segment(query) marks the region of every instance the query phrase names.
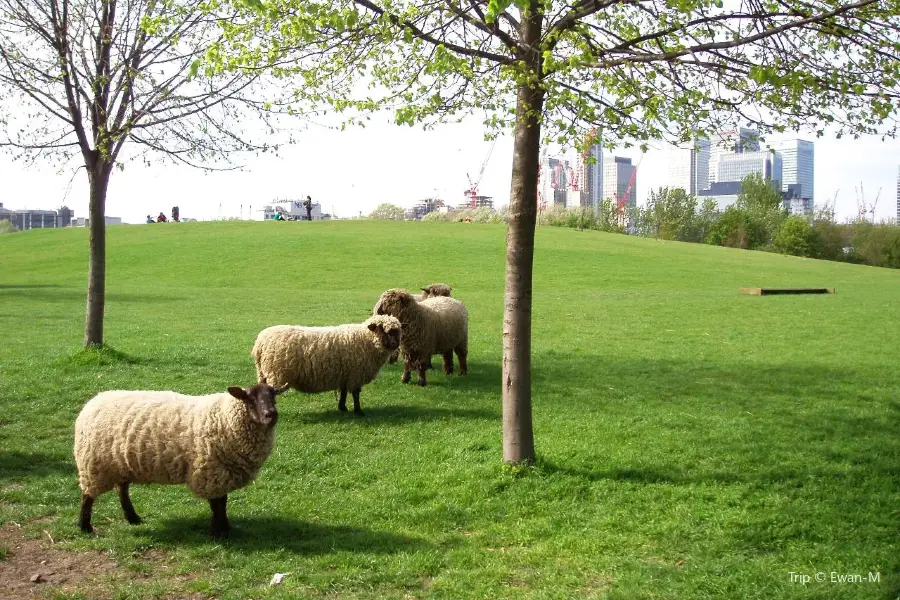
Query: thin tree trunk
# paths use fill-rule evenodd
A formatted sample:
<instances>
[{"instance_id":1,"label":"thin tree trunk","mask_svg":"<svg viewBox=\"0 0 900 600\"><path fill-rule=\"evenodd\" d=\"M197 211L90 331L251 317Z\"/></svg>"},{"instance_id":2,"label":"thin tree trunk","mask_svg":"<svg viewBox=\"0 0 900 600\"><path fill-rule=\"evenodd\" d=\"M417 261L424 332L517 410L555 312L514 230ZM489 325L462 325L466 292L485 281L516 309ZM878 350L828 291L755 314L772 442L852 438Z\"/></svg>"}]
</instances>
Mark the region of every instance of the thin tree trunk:
<instances>
[{"instance_id":1,"label":"thin tree trunk","mask_svg":"<svg viewBox=\"0 0 900 600\"><path fill-rule=\"evenodd\" d=\"M514 464L533 461L535 457L532 422L531 395L531 343L532 275L535 230L537 211L537 190L540 138L540 124L537 117L542 109L544 94L536 80L540 70L540 57L535 51L528 61L530 70L534 77L525 78L518 90L511 191L510 195L503 333L503 459L505 463ZM538 3L533 0L529 11L521 16L521 38L524 43L536 49L540 37L542 16L537 11Z\"/></svg>"},{"instance_id":2,"label":"thin tree trunk","mask_svg":"<svg viewBox=\"0 0 900 600\"><path fill-rule=\"evenodd\" d=\"M103 344L103 335L105 300L106 240L105 215L105 204L110 174L110 170L105 162L98 160L88 171L90 192L89 215L89 235L90 255L84 344L85 348Z\"/></svg>"}]
</instances>

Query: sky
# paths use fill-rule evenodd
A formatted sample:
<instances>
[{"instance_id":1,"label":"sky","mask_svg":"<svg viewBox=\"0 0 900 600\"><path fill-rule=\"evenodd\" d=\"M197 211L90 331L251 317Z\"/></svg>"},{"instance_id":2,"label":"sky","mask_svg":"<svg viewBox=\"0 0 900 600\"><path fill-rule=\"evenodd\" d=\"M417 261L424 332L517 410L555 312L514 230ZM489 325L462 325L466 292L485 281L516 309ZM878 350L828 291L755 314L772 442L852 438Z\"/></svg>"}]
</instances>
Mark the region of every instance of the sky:
<instances>
[{"instance_id":1,"label":"sky","mask_svg":"<svg viewBox=\"0 0 900 600\"><path fill-rule=\"evenodd\" d=\"M243 165L243 170L207 173L190 167L165 164L126 163L124 171L113 171L107 202L107 216L120 217L126 223L143 223L147 214L169 213L177 205L183 218L207 220L223 217L250 217L250 213L279 198L298 199L309 195L328 212L342 218L367 214L379 204L387 201L408 208L423 198L437 196L454 205L462 201L468 174L476 178L492 144L483 140L483 127L478 119L428 130L392 125L385 119L363 129L353 128L341 132L314 125L299 134L297 145L283 148L278 155L237 155L234 160ZM856 216L860 184L867 204L871 205L880 191L875 215L878 220L896 217L900 140L883 141L878 137L837 140L831 137L799 136L815 142L815 204L834 201L838 220ZM45 163L27 165L0 154L0 204L9 209L55 209L65 203L79 216L88 216L87 177L83 169L73 172L74 164L61 172ZM512 136L498 138L479 185L479 194L493 196L498 207L508 203L512 157ZM644 204L650 190L667 184L667 146L659 142L642 157L636 180L638 204ZM642 153L633 147L612 153L638 160Z\"/></svg>"}]
</instances>

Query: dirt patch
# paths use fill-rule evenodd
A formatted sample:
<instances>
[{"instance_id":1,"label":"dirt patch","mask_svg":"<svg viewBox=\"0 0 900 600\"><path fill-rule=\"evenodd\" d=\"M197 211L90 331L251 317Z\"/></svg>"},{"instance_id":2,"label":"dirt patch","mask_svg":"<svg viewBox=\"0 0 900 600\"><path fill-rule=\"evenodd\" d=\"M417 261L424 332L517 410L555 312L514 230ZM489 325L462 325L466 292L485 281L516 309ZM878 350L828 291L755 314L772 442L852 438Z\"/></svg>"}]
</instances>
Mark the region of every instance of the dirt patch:
<instances>
[{"instance_id":1,"label":"dirt patch","mask_svg":"<svg viewBox=\"0 0 900 600\"><path fill-rule=\"evenodd\" d=\"M0 595L3 600L33 600L45 598L59 592L80 592L87 597L98 600L111 597L118 582L149 580L151 575L128 572L102 551L85 551L71 552L57 549L47 533L40 539L31 539L24 536L20 527L13 524L7 524L0 528ZM166 569L166 554L158 550L151 550L139 558ZM199 598L203 596L186 594L176 596L182 598Z\"/></svg>"},{"instance_id":2,"label":"dirt patch","mask_svg":"<svg viewBox=\"0 0 900 600\"><path fill-rule=\"evenodd\" d=\"M7 524L0 528L0 546L5 554L0 564L0 597L12 600L22 600L43 597L52 590L73 590L78 588L80 583L95 580L117 569L116 563L101 552L65 552L54 548L49 538L39 539L29 539L23 536L20 528L12 524Z\"/></svg>"}]
</instances>

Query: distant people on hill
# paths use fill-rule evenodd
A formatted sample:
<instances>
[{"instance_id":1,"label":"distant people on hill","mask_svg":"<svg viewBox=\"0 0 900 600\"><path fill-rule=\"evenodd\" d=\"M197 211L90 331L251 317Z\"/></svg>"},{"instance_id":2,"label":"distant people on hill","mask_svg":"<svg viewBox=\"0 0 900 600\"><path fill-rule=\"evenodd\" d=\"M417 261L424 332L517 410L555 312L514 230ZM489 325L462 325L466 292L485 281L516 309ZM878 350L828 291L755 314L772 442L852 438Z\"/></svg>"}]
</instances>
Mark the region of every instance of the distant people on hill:
<instances>
[{"instance_id":1,"label":"distant people on hill","mask_svg":"<svg viewBox=\"0 0 900 600\"><path fill-rule=\"evenodd\" d=\"M146 223L154 223L155 221L152 216L148 214L146 218Z\"/></svg>"},{"instance_id":2,"label":"distant people on hill","mask_svg":"<svg viewBox=\"0 0 900 600\"><path fill-rule=\"evenodd\" d=\"M175 206L172 209L172 221L175 222L179 222L180 218L180 216L179 207Z\"/></svg>"},{"instance_id":3,"label":"distant people on hill","mask_svg":"<svg viewBox=\"0 0 900 600\"><path fill-rule=\"evenodd\" d=\"M312 205L311 198L308 194L305 201L304 202L304 206L306 210L307 216L307 220L310 221L312 220L311 215L312 209Z\"/></svg>"},{"instance_id":4,"label":"distant people on hill","mask_svg":"<svg viewBox=\"0 0 900 600\"><path fill-rule=\"evenodd\" d=\"M167 222L167 219L163 212L160 212L157 218L157 222Z\"/></svg>"}]
</instances>

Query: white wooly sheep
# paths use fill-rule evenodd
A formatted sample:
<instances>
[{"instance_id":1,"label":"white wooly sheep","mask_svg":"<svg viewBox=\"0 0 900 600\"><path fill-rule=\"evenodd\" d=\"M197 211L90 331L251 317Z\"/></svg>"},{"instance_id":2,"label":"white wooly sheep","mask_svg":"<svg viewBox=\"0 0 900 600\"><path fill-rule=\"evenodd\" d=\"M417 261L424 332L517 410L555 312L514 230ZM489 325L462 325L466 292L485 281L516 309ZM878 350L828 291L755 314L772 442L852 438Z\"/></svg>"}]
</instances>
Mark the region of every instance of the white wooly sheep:
<instances>
[{"instance_id":1,"label":"white wooly sheep","mask_svg":"<svg viewBox=\"0 0 900 600\"><path fill-rule=\"evenodd\" d=\"M419 302L428 298L435 297L450 297L452 289L450 286L444 283L436 283L420 288L422 293L412 295L412 298ZM399 355L399 350L393 352L388 360L389 364L393 364L397 362ZM429 357L427 367L425 368L432 368L431 357ZM375 309L377 315L377 305Z\"/></svg>"},{"instance_id":2,"label":"white wooly sheep","mask_svg":"<svg viewBox=\"0 0 900 600\"><path fill-rule=\"evenodd\" d=\"M403 337L400 348L404 358L404 370L401 382L409 383L411 370L416 369L419 375L418 385L426 386L426 373L432 354L442 354L444 372L450 375L453 371L453 352L458 356L460 376L467 374L468 320L467 308L459 300L448 297L433 297L418 302L405 290L395 288L384 292L375 307L375 313L395 316L403 326Z\"/></svg>"},{"instance_id":3,"label":"white wooly sheep","mask_svg":"<svg viewBox=\"0 0 900 600\"><path fill-rule=\"evenodd\" d=\"M286 384L301 392L313 393L340 390L339 410L346 411L347 391L351 392L354 402L354 414L363 415L359 400L362 386L375 379L391 353L400 347L401 325L397 319L383 315L370 317L362 323L325 327L278 325L264 329L258 335L251 353L255 361L258 377L277 385Z\"/></svg>"},{"instance_id":4,"label":"white wooly sheep","mask_svg":"<svg viewBox=\"0 0 900 600\"><path fill-rule=\"evenodd\" d=\"M75 422L74 452L82 494L79 526L85 533L93 532L91 521L93 503L98 496L117 486L125 518L131 525L142 522L130 500L129 485L133 483L184 484L197 496L208 500L212 511L211 534L217 537L226 535L230 528L226 511L227 494L252 482L272 451L277 413L274 398L288 387L276 388L262 382L249 388L229 387L227 392L201 396L189 396L169 391L108 391L100 393L85 404Z\"/></svg>"}]
</instances>

